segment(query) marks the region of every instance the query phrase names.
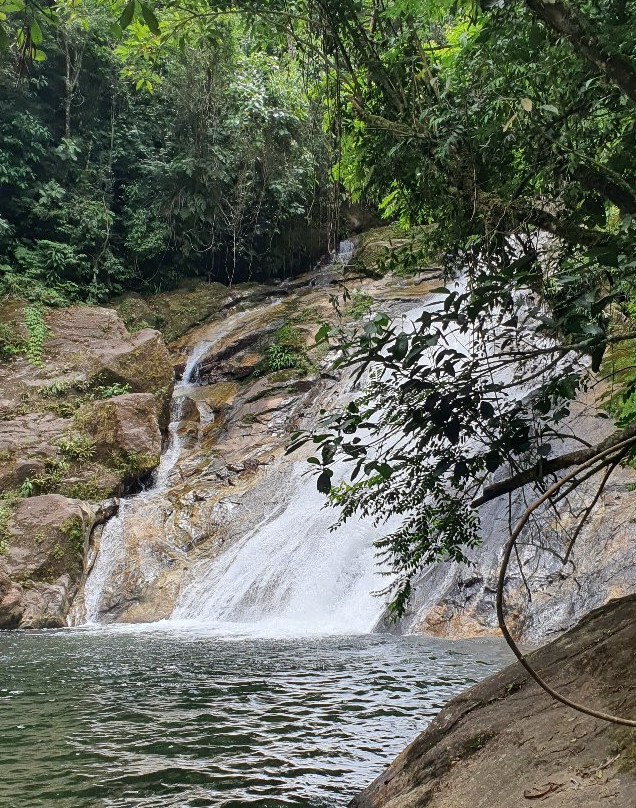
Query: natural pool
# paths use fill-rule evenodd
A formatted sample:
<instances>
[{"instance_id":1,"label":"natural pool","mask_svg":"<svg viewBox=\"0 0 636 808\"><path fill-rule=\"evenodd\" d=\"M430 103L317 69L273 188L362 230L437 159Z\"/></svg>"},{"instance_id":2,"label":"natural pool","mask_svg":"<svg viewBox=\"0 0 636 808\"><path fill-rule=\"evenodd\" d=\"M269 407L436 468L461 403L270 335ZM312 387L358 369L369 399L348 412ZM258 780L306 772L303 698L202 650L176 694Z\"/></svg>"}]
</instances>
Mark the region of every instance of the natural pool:
<instances>
[{"instance_id":1,"label":"natural pool","mask_svg":"<svg viewBox=\"0 0 636 808\"><path fill-rule=\"evenodd\" d=\"M350 637L266 639L213 636L202 629L168 626L153 629L101 628L0 634L0 807L5 808L84 808L111 807L177 808L258 806L262 808L344 806L355 792L368 784L427 723L449 698L509 662L509 655L498 641L454 642L427 638L372 635Z\"/></svg>"}]
</instances>

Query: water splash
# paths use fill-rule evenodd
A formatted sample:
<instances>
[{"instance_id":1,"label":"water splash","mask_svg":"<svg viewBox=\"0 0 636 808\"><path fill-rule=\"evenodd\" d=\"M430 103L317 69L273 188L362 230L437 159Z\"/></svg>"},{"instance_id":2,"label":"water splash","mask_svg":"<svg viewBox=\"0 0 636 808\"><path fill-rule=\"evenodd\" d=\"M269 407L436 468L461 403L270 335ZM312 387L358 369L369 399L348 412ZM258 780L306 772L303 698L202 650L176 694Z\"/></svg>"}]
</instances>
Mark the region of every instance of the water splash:
<instances>
[{"instance_id":1,"label":"water splash","mask_svg":"<svg viewBox=\"0 0 636 808\"><path fill-rule=\"evenodd\" d=\"M119 561L124 551L124 532L126 500L120 498L118 513L109 520L103 528L97 553L84 589L83 610L83 622L92 624L99 622L100 610L104 592L113 569ZM73 623L77 621L78 615L74 615Z\"/></svg>"},{"instance_id":2,"label":"water splash","mask_svg":"<svg viewBox=\"0 0 636 808\"><path fill-rule=\"evenodd\" d=\"M372 593L387 584L376 564L373 543L384 532L367 519L354 519L332 531L338 512L325 506L325 499L316 489L315 479L306 475L306 462L290 463L288 502L276 513L215 560L203 562L194 569L190 585L185 588L172 615L173 619L203 621L211 628L222 626L231 633L261 635L359 634L372 631L381 614L384 603ZM333 478L346 474L342 467Z\"/></svg>"}]
</instances>

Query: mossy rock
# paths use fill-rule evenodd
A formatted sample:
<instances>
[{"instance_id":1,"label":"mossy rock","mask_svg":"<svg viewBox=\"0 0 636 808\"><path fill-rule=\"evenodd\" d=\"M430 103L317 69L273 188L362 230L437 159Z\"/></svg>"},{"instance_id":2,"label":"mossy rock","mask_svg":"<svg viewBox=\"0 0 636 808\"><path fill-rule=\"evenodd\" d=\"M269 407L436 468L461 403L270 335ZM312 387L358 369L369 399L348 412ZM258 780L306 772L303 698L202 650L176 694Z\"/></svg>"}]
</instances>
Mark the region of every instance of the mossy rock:
<instances>
[{"instance_id":1,"label":"mossy rock","mask_svg":"<svg viewBox=\"0 0 636 808\"><path fill-rule=\"evenodd\" d=\"M115 300L111 304L121 316L129 330L137 331L148 326L160 329L167 341L173 341L203 321L221 312L229 297L228 288L222 284L214 282L210 283L200 279L190 279L183 282L177 289L143 297L137 294L129 293Z\"/></svg>"},{"instance_id":2,"label":"mossy rock","mask_svg":"<svg viewBox=\"0 0 636 808\"><path fill-rule=\"evenodd\" d=\"M429 245L433 226L422 226L405 229L395 224L369 230L357 237L355 241L356 246L352 267L365 274L376 277L392 272L398 274L411 275L430 267L439 264L439 257Z\"/></svg>"}]
</instances>

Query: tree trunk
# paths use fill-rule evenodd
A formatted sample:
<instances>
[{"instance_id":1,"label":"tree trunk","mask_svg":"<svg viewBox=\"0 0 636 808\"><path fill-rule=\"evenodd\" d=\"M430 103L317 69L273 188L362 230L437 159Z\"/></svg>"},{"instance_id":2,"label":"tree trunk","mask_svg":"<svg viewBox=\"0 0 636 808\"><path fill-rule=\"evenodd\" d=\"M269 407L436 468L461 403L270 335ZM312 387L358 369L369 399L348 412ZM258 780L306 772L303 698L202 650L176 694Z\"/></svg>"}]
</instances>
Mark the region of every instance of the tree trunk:
<instances>
[{"instance_id":1,"label":"tree trunk","mask_svg":"<svg viewBox=\"0 0 636 808\"><path fill-rule=\"evenodd\" d=\"M579 53L612 83L618 87L636 105L636 71L633 64L626 58L620 55L606 53L593 35L593 26L577 11L559 0L524 0L531 11L542 19L548 27L561 36L569 40Z\"/></svg>"}]
</instances>

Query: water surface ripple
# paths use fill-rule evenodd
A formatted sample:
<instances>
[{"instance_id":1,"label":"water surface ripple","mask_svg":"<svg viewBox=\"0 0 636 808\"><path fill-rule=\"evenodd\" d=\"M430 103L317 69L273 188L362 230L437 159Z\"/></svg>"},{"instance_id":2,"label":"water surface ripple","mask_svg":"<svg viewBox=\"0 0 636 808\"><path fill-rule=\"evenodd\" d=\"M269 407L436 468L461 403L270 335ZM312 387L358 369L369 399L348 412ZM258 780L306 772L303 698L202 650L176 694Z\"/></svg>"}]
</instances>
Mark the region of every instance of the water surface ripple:
<instances>
[{"instance_id":1,"label":"water surface ripple","mask_svg":"<svg viewBox=\"0 0 636 808\"><path fill-rule=\"evenodd\" d=\"M206 806L221 808L324 808L345 805L353 793L370 782L405 744L412 740L450 697L509 661L499 642L455 643L418 637L381 636L271 640L241 639L230 641L195 632L95 630L3 633L0 637L0 807L5 808L125 808L195 808Z\"/></svg>"}]
</instances>

